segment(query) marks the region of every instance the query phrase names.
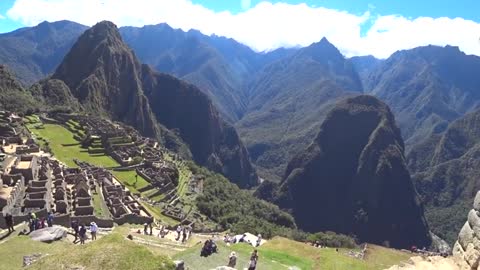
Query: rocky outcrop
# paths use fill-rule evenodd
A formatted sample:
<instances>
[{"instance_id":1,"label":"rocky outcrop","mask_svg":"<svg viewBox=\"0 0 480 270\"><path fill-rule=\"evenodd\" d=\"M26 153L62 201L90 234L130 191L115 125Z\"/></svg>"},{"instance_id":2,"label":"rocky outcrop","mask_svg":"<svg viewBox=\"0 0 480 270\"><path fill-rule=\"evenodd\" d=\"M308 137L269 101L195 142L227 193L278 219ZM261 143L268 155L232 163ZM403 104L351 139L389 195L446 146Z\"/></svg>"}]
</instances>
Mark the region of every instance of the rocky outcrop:
<instances>
[{"instance_id":1,"label":"rocky outcrop","mask_svg":"<svg viewBox=\"0 0 480 270\"><path fill-rule=\"evenodd\" d=\"M243 187L248 187L256 184L257 178L254 170L250 163L246 149L240 140L234 128L222 120L209 98L196 87L172 76L156 72L146 65L140 64L132 50L124 43L117 28L113 23L105 21L97 24L88 30L80 37L51 78L63 82L85 110L93 114L98 114L133 126L146 136L155 136L168 147L175 150L182 149L183 145L187 145L194 160L198 163L223 174L232 181Z\"/></svg>"},{"instance_id":2,"label":"rocky outcrop","mask_svg":"<svg viewBox=\"0 0 480 270\"><path fill-rule=\"evenodd\" d=\"M382 102L371 96L358 96L341 102L329 113L313 143L301 154L295 157L289 164L276 201L280 206L291 210L300 228L309 231L334 231L346 234L354 234L362 241L389 245L393 247L429 246L431 241L428 228L423 215L423 210L405 164L404 153L404 144L390 109Z\"/></svg>"},{"instance_id":3,"label":"rocky outcrop","mask_svg":"<svg viewBox=\"0 0 480 270\"><path fill-rule=\"evenodd\" d=\"M473 208L468 214L468 217L458 236L458 239L454 246L453 251L453 256L460 258L462 269L470 269L474 270L479 269L480 263L480 190L475 197Z\"/></svg>"},{"instance_id":4,"label":"rocky outcrop","mask_svg":"<svg viewBox=\"0 0 480 270\"><path fill-rule=\"evenodd\" d=\"M55 226L53 227L49 227L33 231L33 232L29 234L30 238L35 241L39 241L49 243L55 241L60 240L66 237L67 236L67 232L65 228L59 226Z\"/></svg>"}]
</instances>

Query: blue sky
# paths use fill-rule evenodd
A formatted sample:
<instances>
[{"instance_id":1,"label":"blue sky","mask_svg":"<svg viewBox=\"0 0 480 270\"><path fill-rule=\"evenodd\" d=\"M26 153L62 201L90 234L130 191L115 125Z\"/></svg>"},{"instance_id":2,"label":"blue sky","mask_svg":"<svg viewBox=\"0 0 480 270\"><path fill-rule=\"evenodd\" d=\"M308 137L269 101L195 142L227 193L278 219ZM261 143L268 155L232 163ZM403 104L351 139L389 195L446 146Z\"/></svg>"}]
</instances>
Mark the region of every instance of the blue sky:
<instances>
[{"instance_id":1,"label":"blue sky","mask_svg":"<svg viewBox=\"0 0 480 270\"><path fill-rule=\"evenodd\" d=\"M92 25L101 20L111 20L119 26L140 26L165 22L173 27L185 30L197 29L207 35L214 34L233 38L258 51L267 51L280 47L307 46L325 36L347 56L371 54L381 58L387 57L395 51L430 44L443 46L448 45L459 46L465 53L480 55L480 0L309 0L285 0L281 1L237 0L81 0L0 0L0 33L8 32L23 26L33 26L43 21L71 20L86 25Z\"/></svg>"},{"instance_id":2,"label":"blue sky","mask_svg":"<svg viewBox=\"0 0 480 270\"><path fill-rule=\"evenodd\" d=\"M399 14L408 17L414 18L423 16L434 17L451 17L449 18L461 17L465 19L473 20L478 22L480 19L480 0L284 0L282 1L268 1L273 3L278 2L285 2L293 4L305 3L311 6L320 6L328 8L343 10L353 13L361 14L369 9L369 5L375 7L375 12L384 15ZM228 10L234 13L242 12L241 2L229 0L194 0L193 3L197 3L218 11ZM250 0L252 6L262 1L258 0Z\"/></svg>"},{"instance_id":3,"label":"blue sky","mask_svg":"<svg viewBox=\"0 0 480 270\"><path fill-rule=\"evenodd\" d=\"M282 1L268 1L273 3L282 2L293 4L305 3L310 6L317 7L322 7L346 11L356 14L362 14L369 9L376 14L387 15L398 14L409 18L426 17L431 17L435 18L442 17L447 17L452 18L459 17L473 21L480 22L480 0L284 0ZM192 2L216 11L229 11L235 14L243 11L241 1L229 0L193 0ZM9 32L25 25L18 21L12 20L6 16L7 12L13 5L16 0L0 0L0 15L7 18L0 21L0 33ZM260 2L260 0L251 0L249 5L253 6Z\"/></svg>"}]
</instances>

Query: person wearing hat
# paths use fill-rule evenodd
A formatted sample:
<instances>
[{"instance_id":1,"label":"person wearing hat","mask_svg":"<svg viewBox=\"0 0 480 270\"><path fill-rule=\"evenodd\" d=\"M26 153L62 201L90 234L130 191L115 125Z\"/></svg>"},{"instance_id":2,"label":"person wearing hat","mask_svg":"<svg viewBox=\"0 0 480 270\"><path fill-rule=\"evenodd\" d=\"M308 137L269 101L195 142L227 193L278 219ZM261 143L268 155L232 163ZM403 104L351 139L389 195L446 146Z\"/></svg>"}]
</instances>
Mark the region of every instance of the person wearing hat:
<instances>
[{"instance_id":1,"label":"person wearing hat","mask_svg":"<svg viewBox=\"0 0 480 270\"><path fill-rule=\"evenodd\" d=\"M96 240L96 236L98 229L98 227L96 223L92 221L90 224L90 230L92 238L92 242L94 240Z\"/></svg>"},{"instance_id":2,"label":"person wearing hat","mask_svg":"<svg viewBox=\"0 0 480 270\"><path fill-rule=\"evenodd\" d=\"M234 251L232 252L231 253L229 257L229 260L228 267L234 268L236 265L237 257L235 252Z\"/></svg>"}]
</instances>

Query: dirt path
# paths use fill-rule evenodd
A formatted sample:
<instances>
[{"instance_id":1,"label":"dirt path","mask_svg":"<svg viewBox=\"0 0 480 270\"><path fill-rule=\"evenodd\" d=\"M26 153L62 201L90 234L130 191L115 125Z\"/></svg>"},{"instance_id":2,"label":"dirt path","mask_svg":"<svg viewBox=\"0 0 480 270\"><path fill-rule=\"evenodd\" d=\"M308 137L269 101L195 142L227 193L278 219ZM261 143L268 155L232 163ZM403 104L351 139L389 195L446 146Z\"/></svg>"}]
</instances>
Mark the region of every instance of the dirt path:
<instances>
[{"instance_id":1,"label":"dirt path","mask_svg":"<svg viewBox=\"0 0 480 270\"><path fill-rule=\"evenodd\" d=\"M450 257L444 258L439 256L427 257L422 257L418 256L416 257L412 257L409 262L404 265L398 265L388 268L388 270L414 270L412 269L419 270L464 270L458 266L455 262L454 258Z\"/></svg>"}]
</instances>

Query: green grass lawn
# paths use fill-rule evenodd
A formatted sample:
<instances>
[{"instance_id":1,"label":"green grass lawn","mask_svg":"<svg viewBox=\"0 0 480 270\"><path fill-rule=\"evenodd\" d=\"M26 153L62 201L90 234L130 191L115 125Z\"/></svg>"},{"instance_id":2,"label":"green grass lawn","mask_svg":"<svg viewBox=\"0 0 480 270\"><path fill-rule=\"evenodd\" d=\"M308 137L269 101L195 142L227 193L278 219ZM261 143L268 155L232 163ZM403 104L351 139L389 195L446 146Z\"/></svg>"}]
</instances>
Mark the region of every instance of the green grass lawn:
<instances>
[{"instance_id":1,"label":"green grass lawn","mask_svg":"<svg viewBox=\"0 0 480 270\"><path fill-rule=\"evenodd\" d=\"M139 269L175 269L170 259L165 256L154 255L149 249L126 239L122 234L115 233L105 236L94 242L88 243L84 246L78 245L74 245L66 241L60 241L48 244L33 241L27 236L14 236L4 243L0 244L0 253L3 259L0 259L0 269L6 269L10 270L21 269L48 269L52 270L61 269L73 269L73 267L85 267L85 269L105 270L115 269L120 270ZM30 255L36 253L49 254L27 268L22 268L22 260L24 255Z\"/></svg>"},{"instance_id":2,"label":"green grass lawn","mask_svg":"<svg viewBox=\"0 0 480 270\"><path fill-rule=\"evenodd\" d=\"M70 167L76 167L76 164L72 161L75 159L81 160L97 166L106 167L115 167L119 165L114 159L106 155L90 155L87 149L82 149L78 141L73 138L73 133L64 127L59 125L51 124L45 124L43 129L37 129L29 127L29 130L38 137L42 137L44 140L48 141L55 157Z\"/></svg>"},{"instance_id":3,"label":"green grass lawn","mask_svg":"<svg viewBox=\"0 0 480 270\"><path fill-rule=\"evenodd\" d=\"M404 262L410 258L411 254L395 250L373 245L369 246L366 258L364 261L347 256L346 253L350 250L344 249L339 249L338 253L334 248L318 249L300 242L293 241L279 237L275 237L260 248L261 251L283 252L293 256L298 256L303 258L312 260L313 264L311 269L332 269L373 270L377 270L389 268L390 266Z\"/></svg>"},{"instance_id":4,"label":"green grass lawn","mask_svg":"<svg viewBox=\"0 0 480 270\"><path fill-rule=\"evenodd\" d=\"M113 175L128 188L131 192L136 193L141 193L137 190L143 188L149 185L149 184L144 178L139 175L138 176L137 183L135 176L137 175L136 171L112 171Z\"/></svg>"},{"instance_id":5,"label":"green grass lawn","mask_svg":"<svg viewBox=\"0 0 480 270\"><path fill-rule=\"evenodd\" d=\"M155 219L160 221L165 224L172 225L172 226L178 224L179 222L171 218L166 216L161 213L161 208L154 206L152 206L146 203L141 202L141 203Z\"/></svg>"},{"instance_id":6,"label":"green grass lawn","mask_svg":"<svg viewBox=\"0 0 480 270\"><path fill-rule=\"evenodd\" d=\"M99 187L96 187L96 191L98 192L93 193L93 204L94 208L95 216L102 217L109 217L110 215L109 209L108 208L104 201L99 192Z\"/></svg>"},{"instance_id":7,"label":"green grass lawn","mask_svg":"<svg viewBox=\"0 0 480 270\"><path fill-rule=\"evenodd\" d=\"M200 256L202 244L199 244L192 248L178 254L174 256L174 259L180 259L185 261L186 266L192 269L201 270L214 269L219 266L225 266L228 262L228 257L233 250L237 253L237 269L242 269L247 268L250 256L254 248L250 245L244 244L238 244L227 246L222 243L218 243L219 247L219 252L205 258ZM258 269L267 270L275 270L288 269L292 266L296 266L303 270L312 269L312 261L301 257L293 256L287 253L267 250L263 251L260 247L259 252L259 259L257 267Z\"/></svg>"}]
</instances>

